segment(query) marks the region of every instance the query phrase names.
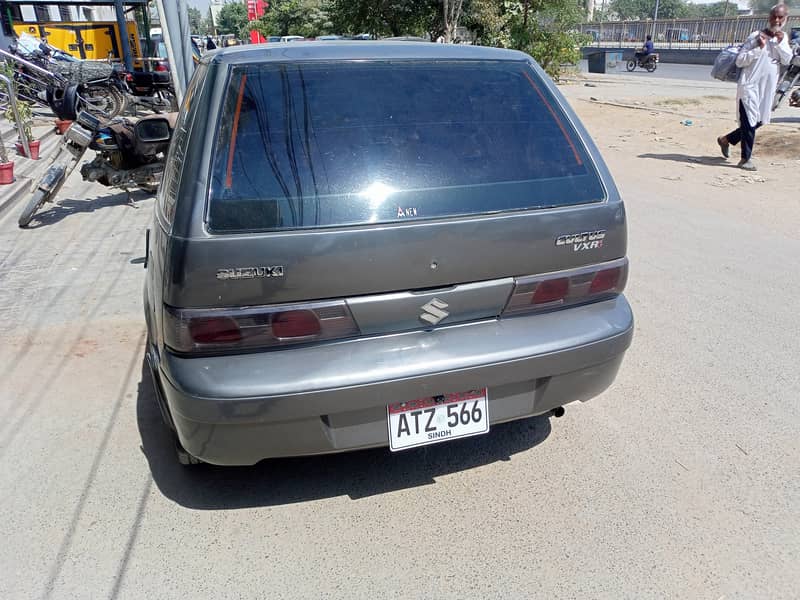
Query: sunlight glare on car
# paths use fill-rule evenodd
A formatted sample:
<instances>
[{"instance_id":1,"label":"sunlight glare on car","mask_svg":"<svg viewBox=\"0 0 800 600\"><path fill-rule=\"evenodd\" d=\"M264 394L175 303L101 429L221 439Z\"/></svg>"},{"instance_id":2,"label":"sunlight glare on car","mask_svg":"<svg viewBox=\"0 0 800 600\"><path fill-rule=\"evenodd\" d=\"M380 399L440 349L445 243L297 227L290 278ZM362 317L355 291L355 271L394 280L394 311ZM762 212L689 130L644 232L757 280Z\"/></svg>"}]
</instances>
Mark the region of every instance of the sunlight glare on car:
<instances>
[{"instance_id":1,"label":"sunlight glare on car","mask_svg":"<svg viewBox=\"0 0 800 600\"><path fill-rule=\"evenodd\" d=\"M396 189L381 182L377 181L371 184L365 189L358 194L369 201L370 208L375 209L379 208L388 197L397 191Z\"/></svg>"}]
</instances>

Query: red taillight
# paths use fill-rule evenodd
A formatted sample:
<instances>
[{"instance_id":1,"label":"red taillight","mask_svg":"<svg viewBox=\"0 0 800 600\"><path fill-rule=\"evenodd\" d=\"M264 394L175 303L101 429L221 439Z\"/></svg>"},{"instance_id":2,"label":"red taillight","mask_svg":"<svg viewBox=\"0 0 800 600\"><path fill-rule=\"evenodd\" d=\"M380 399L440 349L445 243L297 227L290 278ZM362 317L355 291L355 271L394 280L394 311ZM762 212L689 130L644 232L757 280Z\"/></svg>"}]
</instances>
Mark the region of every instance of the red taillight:
<instances>
[{"instance_id":1,"label":"red taillight","mask_svg":"<svg viewBox=\"0 0 800 600\"><path fill-rule=\"evenodd\" d=\"M542 281L537 286L531 301L532 304L543 304L563 300L566 296L569 290L569 286L570 282L568 278L564 277L555 279Z\"/></svg>"},{"instance_id":2,"label":"red taillight","mask_svg":"<svg viewBox=\"0 0 800 600\"><path fill-rule=\"evenodd\" d=\"M540 275L534 275L515 278L513 291L501 316L528 314L532 312L543 311L608 299L623 291L627 279L628 263L627 257L604 263Z\"/></svg>"},{"instance_id":3,"label":"red taillight","mask_svg":"<svg viewBox=\"0 0 800 600\"><path fill-rule=\"evenodd\" d=\"M209 317L193 319L189 323L189 332L193 341L199 344L214 344L238 342L242 339L241 331L235 320L229 317Z\"/></svg>"},{"instance_id":4,"label":"red taillight","mask_svg":"<svg viewBox=\"0 0 800 600\"><path fill-rule=\"evenodd\" d=\"M616 267L614 268L602 270L596 273L593 279L589 290L589 294L593 294L605 292L616 288L619 282L621 273L621 267Z\"/></svg>"},{"instance_id":5,"label":"red taillight","mask_svg":"<svg viewBox=\"0 0 800 600\"><path fill-rule=\"evenodd\" d=\"M346 303L340 300L290 304L208 309L182 309L164 306L164 343L175 351L183 353L214 353L289 346L294 344L347 338L358 334L359 330Z\"/></svg>"},{"instance_id":6,"label":"red taillight","mask_svg":"<svg viewBox=\"0 0 800 600\"><path fill-rule=\"evenodd\" d=\"M290 310L273 314L271 321L272 335L279 339L306 337L315 336L319 334L321 330L320 322L315 313L310 310Z\"/></svg>"},{"instance_id":7,"label":"red taillight","mask_svg":"<svg viewBox=\"0 0 800 600\"><path fill-rule=\"evenodd\" d=\"M125 76L126 81L131 82L133 81L133 75L129 73Z\"/></svg>"},{"instance_id":8,"label":"red taillight","mask_svg":"<svg viewBox=\"0 0 800 600\"><path fill-rule=\"evenodd\" d=\"M156 71L161 72L165 72L169 70L167 66L161 63L160 63L156 65L155 70Z\"/></svg>"}]
</instances>

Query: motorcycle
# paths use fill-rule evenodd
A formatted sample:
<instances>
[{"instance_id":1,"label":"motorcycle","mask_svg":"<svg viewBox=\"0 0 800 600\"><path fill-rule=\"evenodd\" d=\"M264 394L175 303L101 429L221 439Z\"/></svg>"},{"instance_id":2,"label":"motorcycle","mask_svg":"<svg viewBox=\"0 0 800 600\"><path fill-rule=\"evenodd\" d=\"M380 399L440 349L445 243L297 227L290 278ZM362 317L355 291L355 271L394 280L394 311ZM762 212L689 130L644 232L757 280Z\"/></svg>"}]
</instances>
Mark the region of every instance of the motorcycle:
<instances>
[{"instance_id":1,"label":"motorcycle","mask_svg":"<svg viewBox=\"0 0 800 600\"><path fill-rule=\"evenodd\" d=\"M773 111L777 109L782 102L785 96L797 85L800 78L800 42L795 41L792 46L793 52L793 56L789 65L783 74L777 86L772 106ZM795 106L794 101L795 96L792 94L790 100L790 105Z\"/></svg>"},{"instance_id":2,"label":"motorcycle","mask_svg":"<svg viewBox=\"0 0 800 600\"><path fill-rule=\"evenodd\" d=\"M75 120L63 135L61 144L41 178L33 186L18 221L20 228L27 227L43 204L54 199L65 182L81 160L87 149L95 150L97 154L93 160L82 165L80 172L85 181L95 181L105 186L121 188L127 192L134 187L152 193L157 190L164 170L166 155L178 113L163 115L151 115L135 121L120 117L103 124L99 118L86 110L79 110ZM74 90L64 94L70 98L77 98Z\"/></svg>"},{"instance_id":3,"label":"motorcycle","mask_svg":"<svg viewBox=\"0 0 800 600\"><path fill-rule=\"evenodd\" d=\"M634 71L637 66L640 68L645 69L649 72L652 72L656 70L659 59L658 53L652 53L636 57L628 61L625 68L630 72Z\"/></svg>"},{"instance_id":4,"label":"motorcycle","mask_svg":"<svg viewBox=\"0 0 800 600\"><path fill-rule=\"evenodd\" d=\"M22 97L34 102L47 100L47 89L54 87L53 80L62 88L72 84L77 84L79 93L85 104L86 109L104 118L112 118L121 114L125 106L124 86L120 85L116 66L107 63L79 60L55 48L42 43L36 47L14 41L9 47L9 53L20 59L16 64L14 77Z\"/></svg>"},{"instance_id":5,"label":"motorcycle","mask_svg":"<svg viewBox=\"0 0 800 600\"><path fill-rule=\"evenodd\" d=\"M170 71L136 71L123 74L127 89L129 107L135 115L137 107L141 106L158 113L163 111L170 112L177 111L177 104L171 78Z\"/></svg>"}]
</instances>

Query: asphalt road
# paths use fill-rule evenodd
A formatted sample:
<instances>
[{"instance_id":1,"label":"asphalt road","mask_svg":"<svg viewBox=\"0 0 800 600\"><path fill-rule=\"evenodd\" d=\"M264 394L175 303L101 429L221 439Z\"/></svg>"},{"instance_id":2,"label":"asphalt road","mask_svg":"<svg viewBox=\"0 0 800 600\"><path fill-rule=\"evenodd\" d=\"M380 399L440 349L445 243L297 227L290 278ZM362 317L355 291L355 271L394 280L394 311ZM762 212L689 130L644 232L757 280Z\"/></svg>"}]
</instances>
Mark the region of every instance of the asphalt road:
<instances>
[{"instance_id":1,"label":"asphalt road","mask_svg":"<svg viewBox=\"0 0 800 600\"><path fill-rule=\"evenodd\" d=\"M621 63L617 69L610 73L645 79L656 79L667 78L677 80L697 81L704 82L715 81L710 77L711 65L690 65L666 63L660 63L655 71L651 73L637 67L634 71L630 72L627 71L624 63ZM580 71L583 73L588 73L588 61L583 59L580 63Z\"/></svg>"},{"instance_id":2,"label":"asphalt road","mask_svg":"<svg viewBox=\"0 0 800 600\"><path fill-rule=\"evenodd\" d=\"M467 598L795 598L800 596L800 383L797 366L800 235L787 224L800 222L800 205L790 203L779 224L766 223L769 197L748 214L736 188L717 191L738 202L736 211L712 206L677 180L653 180L609 151L612 168L629 201L631 274L627 293L637 316L636 338L614 387L590 403L567 406L565 418L538 418L495 427L489 435L394 455L382 449L329 457L268 461L251 468L178 467L157 413L142 357L145 336L141 311L142 256L153 200L138 196L138 210L100 186L71 180L38 228L18 230L16 210L0 219L0 495L4 510L0 533L0 598Z\"/></svg>"}]
</instances>

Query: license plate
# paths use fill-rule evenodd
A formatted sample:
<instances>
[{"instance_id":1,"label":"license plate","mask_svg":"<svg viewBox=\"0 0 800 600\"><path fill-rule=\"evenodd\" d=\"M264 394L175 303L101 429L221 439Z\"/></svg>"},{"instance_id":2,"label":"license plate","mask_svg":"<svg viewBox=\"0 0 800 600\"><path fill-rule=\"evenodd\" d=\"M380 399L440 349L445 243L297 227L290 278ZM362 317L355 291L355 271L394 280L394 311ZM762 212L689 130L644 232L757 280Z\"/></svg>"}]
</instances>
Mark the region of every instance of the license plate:
<instances>
[{"instance_id":1,"label":"license plate","mask_svg":"<svg viewBox=\"0 0 800 600\"><path fill-rule=\"evenodd\" d=\"M390 449L394 451L487 433L489 429L488 404L488 390L483 389L418 399L406 402L390 404L387 409Z\"/></svg>"}]
</instances>

